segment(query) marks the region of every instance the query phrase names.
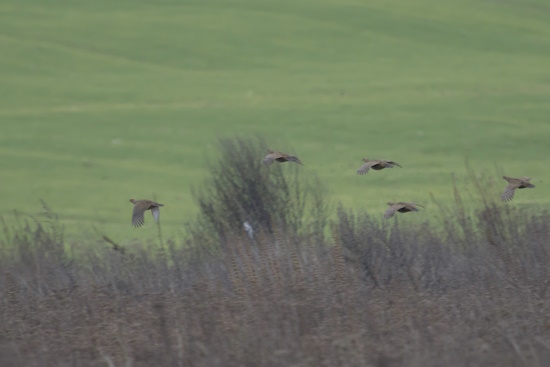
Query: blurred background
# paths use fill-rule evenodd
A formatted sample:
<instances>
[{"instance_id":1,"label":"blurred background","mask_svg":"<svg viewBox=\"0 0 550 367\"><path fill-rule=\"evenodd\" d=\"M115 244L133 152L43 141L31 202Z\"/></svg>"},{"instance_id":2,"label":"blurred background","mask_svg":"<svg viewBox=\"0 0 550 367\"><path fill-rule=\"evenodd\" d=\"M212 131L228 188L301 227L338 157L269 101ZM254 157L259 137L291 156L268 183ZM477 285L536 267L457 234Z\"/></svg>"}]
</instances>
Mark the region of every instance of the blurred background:
<instances>
[{"instance_id":1,"label":"blurred background","mask_svg":"<svg viewBox=\"0 0 550 367\"><path fill-rule=\"evenodd\" d=\"M76 238L97 228L121 241L157 236L151 214L147 213L145 227L133 230L130 223L132 207L128 199L153 199L162 203L161 220L165 236L180 236L185 222L193 219L198 211L192 193L208 175L208 162L216 159L219 137L262 135L271 148L295 154L304 162L306 174L317 175L326 185L330 199L350 207L383 212L387 201L430 202L430 193L442 201L452 201L452 174L459 180L466 172L466 158L477 171L493 174L503 187L507 186L501 175L532 177L537 189L518 193L512 205L550 204L549 172L550 158L550 6L546 1L402 0L294 0L108 1L30 0L23 2L10 0L0 3L0 215L8 222L16 219L14 212L36 215L41 212L41 198L58 214L68 236ZM392 159L404 167L356 176L362 157Z\"/></svg>"}]
</instances>

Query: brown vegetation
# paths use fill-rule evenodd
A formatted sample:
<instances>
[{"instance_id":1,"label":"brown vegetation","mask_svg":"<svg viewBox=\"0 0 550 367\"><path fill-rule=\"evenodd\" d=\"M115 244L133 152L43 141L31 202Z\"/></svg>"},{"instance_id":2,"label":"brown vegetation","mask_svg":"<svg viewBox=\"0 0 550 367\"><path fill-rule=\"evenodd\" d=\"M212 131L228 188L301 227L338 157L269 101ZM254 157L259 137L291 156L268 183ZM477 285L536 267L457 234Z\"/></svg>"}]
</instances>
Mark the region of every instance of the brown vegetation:
<instances>
[{"instance_id":1,"label":"brown vegetation","mask_svg":"<svg viewBox=\"0 0 550 367\"><path fill-rule=\"evenodd\" d=\"M396 366L546 366L550 360L550 213L534 210L524 211L488 200L472 214L467 214L458 195L455 208L440 208L442 221L439 225L406 226L408 216L384 222L379 214L355 213L340 207L329 231L325 231L323 219L325 204L304 198L304 206L279 200L281 192L274 189L294 181L280 170L290 167L271 167L256 186L275 194L274 202L251 203L239 195L245 178L232 182L235 192L218 206L197 194L211 218L202 211L186 246L177 246L169 240L164 247L121 246L110 239L95 248L66 245L54 215L46 208L48 221L23 223L17 228L5 228L0 250L0 358L3 366ZM254 229L254 237L248 238L241 223L234 229L233 221L240 221L248 214ZM308 220L294 221L295 213L281 213L287 205ZM268 208L270 215L254 217ZM219 228L214 238L208 231ZM207 246L202 246L198 239L205 239Z\"/></svg>"}]
</instances>

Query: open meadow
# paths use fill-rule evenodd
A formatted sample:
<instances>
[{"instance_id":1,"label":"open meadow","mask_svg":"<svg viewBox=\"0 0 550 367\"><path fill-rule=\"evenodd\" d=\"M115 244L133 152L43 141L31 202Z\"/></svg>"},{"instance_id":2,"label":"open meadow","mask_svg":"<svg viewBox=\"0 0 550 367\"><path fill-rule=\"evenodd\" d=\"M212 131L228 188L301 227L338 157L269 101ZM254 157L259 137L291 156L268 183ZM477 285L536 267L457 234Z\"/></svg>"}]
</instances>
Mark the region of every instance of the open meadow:
<instances>
[{"instance_id":1,"label":"open meadow","mask_svg":"<svg viewBox=\"0 0 550 367\"><path fill-rule=\"evenodd\" d=\"M46 201L60 217L69 235L73 237L92 232L92 225L122 241L147 237L155 231L149 214L145 227L138 232L130 227L131 198L154 198L165 205L161 217L166 236L179 236L184 222L193 218L197 211L190 188L200 186L206 176L208 160L216 156L218 136L261 134L272 148L293 151L305 164L304 170L323 179L334 202L381 213L387 200L411 200L429 204L429 191L442 200L452 199L451 174L463 175L466 156L480 171L489 170L499 181L502 174L532 177L538 189L519 194L515 204L550 203L550 122L550 6L544 1L384 1L191 1L37 1L3 1L0 5L0 152L2 217L13 220L13 209L26 214L41 213L40 198ZM363 157L393 159L405 167L359 177L355 173Z\"/></svg>"}]
</instances>

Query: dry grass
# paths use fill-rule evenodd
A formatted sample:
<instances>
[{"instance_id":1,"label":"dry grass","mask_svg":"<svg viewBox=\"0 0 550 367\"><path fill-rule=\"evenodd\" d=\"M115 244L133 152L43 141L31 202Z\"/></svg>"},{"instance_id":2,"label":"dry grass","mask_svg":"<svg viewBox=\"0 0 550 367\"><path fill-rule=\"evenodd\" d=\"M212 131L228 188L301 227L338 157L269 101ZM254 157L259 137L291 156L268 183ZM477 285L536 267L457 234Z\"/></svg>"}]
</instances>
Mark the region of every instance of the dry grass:
<instances>
[{"instance_id":1,"label":"dry grass","mask_svg":"<svg viewBox=\"0 0 550 367\"><path fill-rule=\"evenodd\" d=\"M425 366L434 365L545 365L550 357L550 319L548 254L549 214L517 217L503 210L486 208L477 218L480 222L471 246L451 242L426 228L412 230L396 225L381 224L366 216L355 218L341 209L334 231L334 244L326 247L298 245L277 230L272 237L260 233L253 242L243 235L227 239L227 250L217 255L202 254L199 249L168 248L167 253L135 248L122 253L109 248L82 253L77 261L66 257L62 242L56 242L52 227L31 227L18 231L17 247L3 246L1 282L0 355L4 366L41 365L182 365L263 365ZM502 230L512 225L520 228L512 233ZM489 217L492 225L480 228Z\"/></svg>"},{"instance_id":2,"label":"dry grass","mask_svg":"<svg viewBox=\"0 0 550 367\"><path fill-rule=\"evenodd\" d=\"M243 231L226 232L219 239L218 247L202 246L191 238L186 246L177 246L169 240L162 249L138 246L123 249L107 236L96 249L65 249L62 232L50 210L47 222L23 222L16 228L5 228L0 252L0 358L3 366L390 366L547 366L550 361L550 214L541 210L524 211L488 199L471 213L462 207L458 189L455 208L440 208L442 225L406 226L405 216L389 221L339 208L327 239L322 225L316 230L281 225L259 226L252 241ZM483 195L484 186L473 180L478 194Z\"/></svg>"}]
</instances>

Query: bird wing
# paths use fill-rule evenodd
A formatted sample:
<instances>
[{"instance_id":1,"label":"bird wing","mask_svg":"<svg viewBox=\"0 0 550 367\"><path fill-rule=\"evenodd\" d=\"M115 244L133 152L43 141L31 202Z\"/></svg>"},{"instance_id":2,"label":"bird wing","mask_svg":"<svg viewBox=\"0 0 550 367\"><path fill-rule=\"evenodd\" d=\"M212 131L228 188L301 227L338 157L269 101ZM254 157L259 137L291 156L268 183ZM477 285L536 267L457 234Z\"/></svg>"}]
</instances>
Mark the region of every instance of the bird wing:
<instances>
[{"instance_id":1,"label":"bird wing","mask_svg":"<svg viewBox=\"0 0 550 367\"><path fill-rule=\"evenodd\" d=\"M510 183L505 189L501 195L501 199L506 202L512 200L514 196L516 188L517 190L518 185L515 183Z\"/></svg>"},{"instance_id":2,"label":"bird wing","mask_svg":"<svg viewBox=\"0 0 550 367\"><path fill-rule=\"evenodd\" d=\"M289 156L287 157L289 161L294 162L298 164L303 165L303 164L299 158L295 156Z\"/></svg>"},{"instance_id":3,"label":"bird wing","mask_svg":"<svg viewBox=\"0 0 550 367\"><path fill-rule=\"evenodd\" d=\"M535 185L530 183L531 178L526 177L522 177L521 180L521 185L524 188L534 188L535 186Z\"/></svg>"},{"instance_id":4,"label":"bird wing","mask_svg":"<svg viewBox=\"0 0 550 367\"><path fill-rule=\"evenodd\" d=\"M385 162L392 166L397 166L402 168L402 166L398 163L394 161L387 161Z\"/></svg>"},{"instance_id":5,"label":"bird wing","mask_svg":"<svg viewBox=\"0 0 550 367\"><path fill-rule=\"evenodd\" d=\"M420 207L424 208L424 206L413 202L403 202L399 204L402 204L404 208L405 207L406 207L413 211L417 211L419 210L418 207Z\"/></svg>"},{"instance_id":6,"label":"bird wing","mask_svg":"<svg viewBox=\"0 0 550 367\"><path fill-rule=\"evenodd\" d=\"M384 216L385 219L388 219L394 216L395 212L399 209L403 207L403 206L399 204L395 204L391 206L385 211Z\"/></svg>"},{"instance_id":7,"label":"bird wing","mask_svg":"<svg viewBox=\"0 0 550 367\"><path fill-rule=\"evenodd\" d=\"M155 206L151 208L151 212L153 216L155 221L158 222L159 220L160 215L160 211L158 206Z\"/></svg>"},{"instance_id":8,"label":"bird wing","mask_svg":"<svg viewBox=\"0 0 550 367\"><path fill-rule=\"evenodd\" d=\"M132 225L135 227L139 227L143 225L144 223L144 210L143 206L138 203L134 205L132 219Z\"/></svg>"},{"instance_id":9,"label":"bird wing","mask_svg":"<svg viewBox=\"0 0 550 367\"><path fill-rule=\"evenodd\" d=\"M419 204L413 203L402 203L404 204L403 207L405 207L411 211L419 211L418 207L423 207Z\"/></svg>"},{"instance_id":10,"label":"bird wing","mask_svg":"<svg viewBox=\"0 0 550 367\"><path fill-rule=\"evenodd\" d=\"M377 161L370 161L365 163L357 170L357 174L362 175L366 174L370 169L372 166L378 163Z\"/></svg>"}]
</instances>

